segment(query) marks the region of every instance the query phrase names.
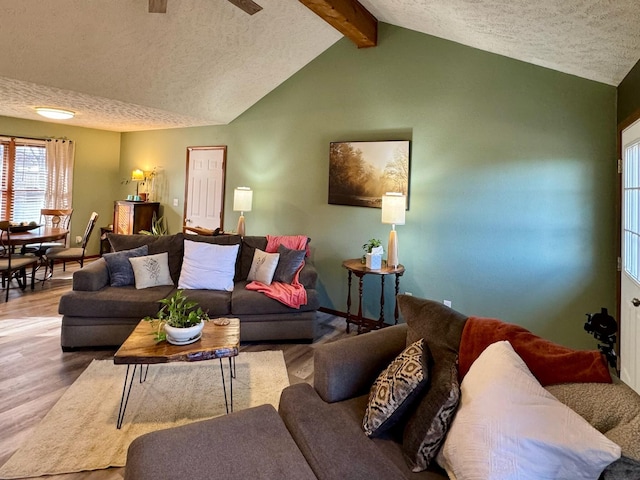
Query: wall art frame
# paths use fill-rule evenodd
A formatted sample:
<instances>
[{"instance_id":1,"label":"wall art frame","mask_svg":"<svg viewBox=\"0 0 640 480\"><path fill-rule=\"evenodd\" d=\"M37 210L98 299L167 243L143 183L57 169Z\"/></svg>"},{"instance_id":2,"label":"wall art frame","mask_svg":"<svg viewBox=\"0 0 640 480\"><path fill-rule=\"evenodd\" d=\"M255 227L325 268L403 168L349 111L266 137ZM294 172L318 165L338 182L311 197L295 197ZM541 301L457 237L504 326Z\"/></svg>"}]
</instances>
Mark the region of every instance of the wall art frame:
<instances>
[{"instance_id":1,"label":"wall art frame","mask_svg":"<svg viewBox=\"0 0 640 480\"><path fill-rule=\"evenodd\" d=\"M330 142L328 204L381 208L381 199L385 192L401 192L407 196L407 210L409 206L410 162L410 152L411 142L407 140L390 140L386 141L368 141Z\"/></svg>"}]
</instances>

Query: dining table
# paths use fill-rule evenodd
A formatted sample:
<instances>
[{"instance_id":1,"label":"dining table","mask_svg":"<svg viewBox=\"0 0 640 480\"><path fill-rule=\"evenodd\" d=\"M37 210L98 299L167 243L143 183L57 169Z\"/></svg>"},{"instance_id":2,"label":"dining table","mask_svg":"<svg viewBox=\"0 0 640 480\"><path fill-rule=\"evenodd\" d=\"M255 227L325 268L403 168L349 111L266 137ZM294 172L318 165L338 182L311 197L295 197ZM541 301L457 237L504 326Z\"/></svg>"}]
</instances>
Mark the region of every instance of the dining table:
<instances>
[{"instance_id":1,"label":"dining table","mask_svg":"<svg viewBox=\"0 0 640 480\"><path fill-rule=\"evenodd\" d=\"M41 226L24 232L12 232L8 241L4 237L3 243L13 246L35 244L49 242L66 238L70 230L62 228Z\"/></svg>"}]
</instances>

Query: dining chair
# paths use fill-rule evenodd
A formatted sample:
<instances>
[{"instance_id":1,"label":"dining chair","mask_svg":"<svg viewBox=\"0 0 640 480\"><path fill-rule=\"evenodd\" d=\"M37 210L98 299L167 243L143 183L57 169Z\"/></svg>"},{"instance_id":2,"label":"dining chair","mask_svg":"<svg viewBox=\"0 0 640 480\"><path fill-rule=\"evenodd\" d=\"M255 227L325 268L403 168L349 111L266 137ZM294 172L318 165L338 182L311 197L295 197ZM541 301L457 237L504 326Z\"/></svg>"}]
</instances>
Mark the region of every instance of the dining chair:
<instances>
[{"instance_id":1,"label":"dining chair","mask_svg":"<svg viewBox=\"0 0 640 480\"><path fill-rule=\"evenodd\" d=\"M53 274L54 262L63 262L63 270L66 270L66 262L73 261L79 262L81 269L83 266L85 252L88 241L95 226L99 213L93 212L90 217L89 221L85 230L80 247L74 247L70 248L62 247L57 247L49 248L45 254L45 273L44 278L47 279L48 269L51 268L51 275Z\"/></svg>"},{"instance_id":2,"label":"dining chair","mask_svg":"<svg viewBox=\"0 0 640 480\"><path fill-rule=\"evenodd\" d=\"M40 210L40 225L44 227L55 228L62 228L68 230L73 212L73 208L67 209L46 209L44 208ZM67 247L68 235L64 238L64 242L46 242L38 244L32 244L26 245L23 249L23 253L28 252L33 253L42 259L45 254L47 249L55 247Z\"/></svg>"},{"instance_id":3,"label":"dining chair","mask_svg":"<svg viewBox=\"0 0 640 480\"><path fill-rule=\"evenodd\" d=\"M9 221L0 221L0 243L1 247L0 254L0 274L2 277L2 286L5 290L5 301L8 301L10 285L12 280L15 278L21 290L25 290L27 283L26 273L27 267L31 266L31 290L34 290L35 280L35 272L39 262L39 258L31 254L19 254L15 253L15 248L11 244L11 225Z\"/></svg>"}]
</instances>

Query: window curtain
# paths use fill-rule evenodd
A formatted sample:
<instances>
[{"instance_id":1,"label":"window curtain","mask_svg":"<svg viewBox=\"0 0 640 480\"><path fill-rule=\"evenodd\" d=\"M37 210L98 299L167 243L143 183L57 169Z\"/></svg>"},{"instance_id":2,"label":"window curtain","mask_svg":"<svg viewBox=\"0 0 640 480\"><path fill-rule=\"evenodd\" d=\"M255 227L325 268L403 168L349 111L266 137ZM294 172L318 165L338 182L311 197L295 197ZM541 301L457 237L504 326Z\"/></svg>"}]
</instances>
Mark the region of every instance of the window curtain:
<instances>
[{"instance_id":1,"label":"window curtain","mask_svg":"<svg viewBox=\"0 0 640 480\"><path fill-rule=\"evenodd\" d=\"M47 182L45 191L44 204L43 208L63 209L72 208L72 203L73 168L75 149L75 142L69 140L57 139L51 139L46 141L47 173Z\"/></svg>"}]
</instances>

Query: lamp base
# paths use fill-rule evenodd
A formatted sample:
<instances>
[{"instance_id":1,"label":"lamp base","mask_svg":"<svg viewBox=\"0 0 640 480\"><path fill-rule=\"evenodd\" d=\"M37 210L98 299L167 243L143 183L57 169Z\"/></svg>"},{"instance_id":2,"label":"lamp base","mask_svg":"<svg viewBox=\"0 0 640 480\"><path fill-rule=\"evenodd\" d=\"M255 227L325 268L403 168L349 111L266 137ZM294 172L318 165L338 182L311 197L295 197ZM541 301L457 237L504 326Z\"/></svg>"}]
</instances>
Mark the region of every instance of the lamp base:
<instances>
[{"instance_id":1,"label":"lamp base","mask_svg":"<svg viewBox=\"0 0 640 480\"><path fill-rule=\"evenodd\" d=\"M388 252L387 261L387 267L396 267L399 265L398 254L398 241L397 234L396 230L391 230L389 236L387 254Z\"/></svg>"},{"instance_id":2,"label":"lamp base","mask_svg":"<svg viewBox=\"0 0 640 480\"><path fill-rule=\"evenodd\" d=\"M237 234L241 236L245 236L245 220L244 215L240 215L237 226Z\"/></svg>"}]
</instances>

